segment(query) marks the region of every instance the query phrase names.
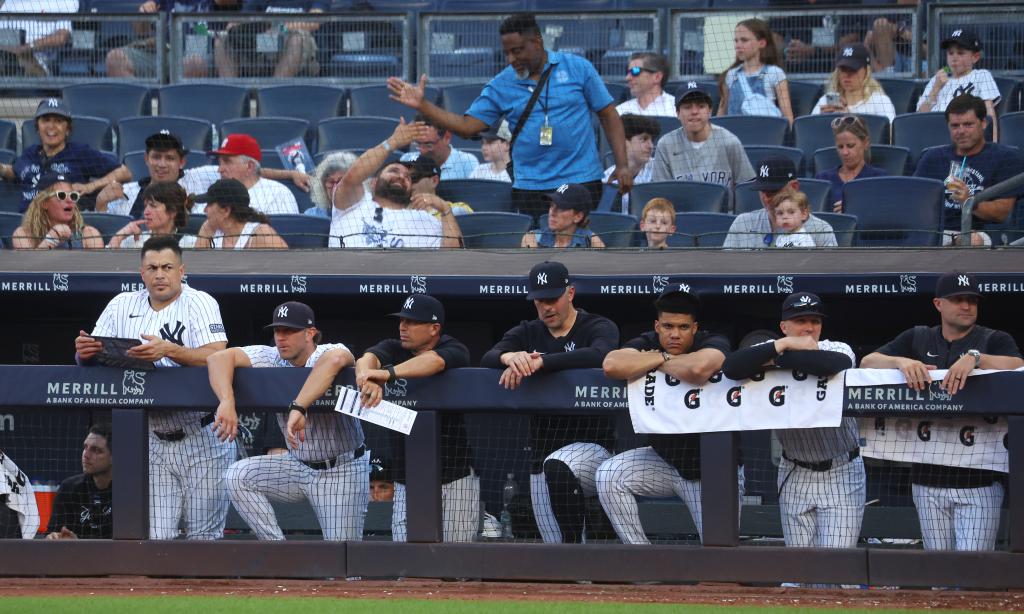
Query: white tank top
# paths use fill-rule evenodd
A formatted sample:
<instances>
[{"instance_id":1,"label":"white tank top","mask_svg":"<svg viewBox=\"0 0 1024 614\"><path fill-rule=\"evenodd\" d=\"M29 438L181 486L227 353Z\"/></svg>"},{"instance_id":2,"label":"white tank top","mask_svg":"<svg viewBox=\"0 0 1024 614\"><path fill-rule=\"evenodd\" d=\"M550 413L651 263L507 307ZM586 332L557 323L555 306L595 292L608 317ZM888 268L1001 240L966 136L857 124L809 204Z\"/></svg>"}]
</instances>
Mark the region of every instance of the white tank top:
<instances>
[{"instance_id":1,"label":"white tank top","mask_svg":"<svg viewBox=\"0 0 1024 614\"><path fill-rule=\"evenodd\" d=\"M260 223L258 222L247 222L244 226L239 235L233 249L240 250L245 248L249 239L255 232ZM217 230L212 239L212 244L215 249L223 249L223 231Z\"/></svg>"}]
</instances>

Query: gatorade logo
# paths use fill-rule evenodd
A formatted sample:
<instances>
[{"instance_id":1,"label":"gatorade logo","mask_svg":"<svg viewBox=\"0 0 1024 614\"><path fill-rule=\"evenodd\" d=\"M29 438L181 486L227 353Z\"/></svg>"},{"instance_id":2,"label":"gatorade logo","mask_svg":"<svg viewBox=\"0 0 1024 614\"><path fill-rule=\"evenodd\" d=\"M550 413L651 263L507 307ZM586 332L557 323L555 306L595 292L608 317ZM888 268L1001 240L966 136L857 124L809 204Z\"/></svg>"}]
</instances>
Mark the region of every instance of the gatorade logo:
<instances>
[{"instance_id":1,"label":"gatorade logo","mask_svg":"<svg viewBox=\"0 0 1024 614\"><path fill-rule=\"evenodd\" d=\"M959 437L960 441L963 445L968 447L973 446L975 442L974 427L969 425L963 427L960 431Z\"/></svg>"},{"instance_id":2,"label":"gatorade logo","mask_svg":"<svg viewBox=\"0 0 1024 614\"><path fill-rule=\"evenodd\" d=\"M739 407L742 402L742 386L737 386L729 389L727 393L726 399L728 404L733 407Z\"/></svg>"},{"instance_id":3,"label":"gatorade logo","mask_svg":"<svg viewBox=\"0 0 1024 614\"><path fill-rule=\"evenodd\" d=\"M691 389L686 392L684 396L684 404L689 409L698 409L700 406L700 397L701 389Z\"/></svg>"},{"instance_id":4,"label":"gatorade logo","mask_svg":"<svg viewBox=\"0 0 1024 614\"><path fill-rule=\"evenodd\" d=\"M786 386L775 386L769 392L768 399L771 405L778 407L785 404L785 396Z\"/></svg>"},{"instance_id":5,"label":"gatorade logo","mask_svg":"<svg viewBox=\"0 0 1024 614\"><path fill-rule=\"evenodd\" d=\"M931 435L930 428L932 422L924 421L918 424L917 431L917 435L920 440L924 442L930 441Z\"/></svg>"}]
</instances>

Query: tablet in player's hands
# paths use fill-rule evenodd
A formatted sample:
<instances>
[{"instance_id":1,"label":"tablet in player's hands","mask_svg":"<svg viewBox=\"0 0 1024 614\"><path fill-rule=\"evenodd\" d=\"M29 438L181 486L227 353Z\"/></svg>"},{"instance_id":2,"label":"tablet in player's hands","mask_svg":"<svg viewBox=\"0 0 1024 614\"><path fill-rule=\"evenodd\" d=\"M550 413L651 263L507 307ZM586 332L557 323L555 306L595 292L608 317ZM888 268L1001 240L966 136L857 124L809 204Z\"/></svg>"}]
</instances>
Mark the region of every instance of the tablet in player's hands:
<instances>
[{"instance_id":1,"label":"tablet in player's hands","mask_svg":"<svg viewBox=\"0 0 1024 614\"><path fill-rule=\"evenodd\" d=\"M102 343L102 349L95 359L99 365L118 368L141 370L154 370L155 366L153 362L132 357L127 354L128 349L143 344L139 339L130 338L91 336Z\"/></svg>"}]
</instances>

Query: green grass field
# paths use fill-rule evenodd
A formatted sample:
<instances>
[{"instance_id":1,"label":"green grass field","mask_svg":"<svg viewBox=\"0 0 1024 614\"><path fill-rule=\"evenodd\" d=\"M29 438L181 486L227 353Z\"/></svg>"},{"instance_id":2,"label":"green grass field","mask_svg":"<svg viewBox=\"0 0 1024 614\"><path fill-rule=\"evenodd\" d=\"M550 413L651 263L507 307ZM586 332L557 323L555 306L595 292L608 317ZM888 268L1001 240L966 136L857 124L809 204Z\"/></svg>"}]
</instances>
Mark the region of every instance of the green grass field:
<instances>
[{"instance_id":1,"label":"green grass field","mask_svg":"<svg viewBox=\"0 0 1024 614\"><path fill-rule=\"evenodd\" d=\"M0 610L5 614L68 612L79 614L108 614L144 612L148 614L181 613L193 614L252 613L310 614L348 612L371 614L465 614L484 612L491 614L510 612L517 614L611 614L626 613L657 614L664 613L725 614L770 613L791 614L831 611L826 609L787 607L645 604L627 603L471 601L456 600L364 599L270 597L181 597L177 596L103 597L0 597ZM844 609L843 614L906 614L919 610L899 609ZM956 614L959 610L944 610L944 614Z\"/></svg>"}]
</instances>

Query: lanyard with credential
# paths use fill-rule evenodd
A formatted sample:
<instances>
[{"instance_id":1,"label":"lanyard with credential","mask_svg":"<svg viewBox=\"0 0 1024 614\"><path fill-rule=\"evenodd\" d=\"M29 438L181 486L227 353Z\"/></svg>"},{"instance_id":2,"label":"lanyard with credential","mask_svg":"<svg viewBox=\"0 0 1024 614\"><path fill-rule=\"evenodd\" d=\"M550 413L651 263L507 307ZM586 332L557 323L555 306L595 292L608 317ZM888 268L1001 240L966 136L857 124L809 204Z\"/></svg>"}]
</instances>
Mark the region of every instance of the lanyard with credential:
<instances>
[{"instance_id":1,"label":"lanyard with credential","mask_svg":"<svg viewBox=\"0 0 1024 614\"><path fill-rule=\"evenodd\" d=\"M551 146L553 142L553 129L549 122L549 95L550 81L545 79L544 88L544 102L540 104L544 113L544 121L540 132L539 145L544 146Z\"/></svg>"}]
</instances>

